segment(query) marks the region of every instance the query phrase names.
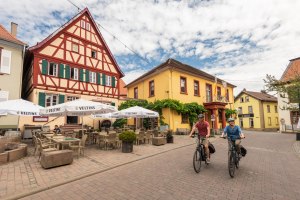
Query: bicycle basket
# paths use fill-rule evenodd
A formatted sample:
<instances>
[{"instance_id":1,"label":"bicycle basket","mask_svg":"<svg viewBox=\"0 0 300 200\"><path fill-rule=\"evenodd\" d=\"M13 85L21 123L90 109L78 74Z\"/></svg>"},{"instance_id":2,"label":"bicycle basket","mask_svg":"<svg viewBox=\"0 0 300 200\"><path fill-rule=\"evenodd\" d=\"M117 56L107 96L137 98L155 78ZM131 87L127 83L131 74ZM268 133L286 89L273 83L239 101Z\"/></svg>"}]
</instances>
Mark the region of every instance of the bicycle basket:
<instances>
[{"instance_id":1,"label":"bicycle basket","mask_svg":"<svg viewBox=\"0 0 300 200\"><path fill-rule=\"evenodd\" d=\"M242 146L241 147L241 154L243 157L247 154L247 150Z\"/></svg>"},{"instance_id":2,"label":"bicycle basket","mask_svg":"<svg viewBox=\"0 0 300 200\"><path fill-rule=\"evenodd\" d=\"M212 143L209 143L209 147L208 145L209 149L209 151L211 154L215 153L215 148Z\"/></svg>"}]
</instances>

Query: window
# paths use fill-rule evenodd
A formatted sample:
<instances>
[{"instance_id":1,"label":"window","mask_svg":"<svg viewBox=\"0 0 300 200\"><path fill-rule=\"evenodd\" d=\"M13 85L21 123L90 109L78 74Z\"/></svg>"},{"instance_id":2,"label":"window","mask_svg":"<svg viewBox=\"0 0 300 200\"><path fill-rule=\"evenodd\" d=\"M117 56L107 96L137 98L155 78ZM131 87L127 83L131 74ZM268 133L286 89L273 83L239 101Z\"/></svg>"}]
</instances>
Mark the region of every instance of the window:
<instances>
[{"instance_id":1,"label":"window","mask_svg":"<svg viewBox=\"0 0 300 200\"><path fill-rule=\"evenodd\" d=\"M90 23L86 22L86 30L90 31Z\"/></svg>"},{"instance_id":2,"label":"window","mask_svg":"<svg viewBox=\"0 0 300 200\"><path fill-rule=\"evenodd\" d=\"M253 109L252 106L248 106L248 113L251 113L249 114L253 113Z\"/></svg>"},{"instance_id":3,"label":"window","mask_svg":"<svg viewBox=\"0 0 300 200\"><path fill-rule=\"evenodd\" d=\"M58 95L54 94L46 94L46 99L45 97L46 101L46 105L45 103L46 107L51 106L57 105L58 103Z\"/></svg>"},{"instance_id":4,"label":"window","mask_svg":"<svg viewBox=\"0 0 300 200\"><path fill-rule=\"evenodd\" d=\"M78 80L78 68L70 68L71 75L71 79Z\"/></svg>"},{"instance_id":5,"label":"window","mask_svg":"<svg viewBox=\"0 0 300 200\"><path fill-rule=\"evenodd\" d=\"M134 98L137 99L138 99L138 87L135 87L134 90Z\"/></svg>"},{"instance_id":6,"label":"window","mask_svg":"<svg viewBox=\"0 0 300 200\"><path fill-rule=\"evenodd\" d=\"M96 73L94 72L90 72L89 75L89 82L92 83L96 83Z\"/></svg>"},{"instance_id":7,"label":"window","mask_svg":"<svg viewBox=\"0 0 300 200\"><path fill-rule=\"evenodd\" d=\"M277 114L278 110L277 106L274 106L275 110L275 114L276 112Z\"/></svg>"},{"instance_id":8,"label":"window","mask_svg":"<svg viewBox=\"0 0 300 200\"><path fill-rule=\"evenodd\" d=\"M199 81L194 81L194 96L200 96L199 89Z\"/></svg>"},{"instance_id":9,"label":"window","mask_svg":"<svg viewBox=\"0 0 300 200\"><path fill-rule=\"evenodd\" d=\"M78 53L79 51L79 45L74 43L72 43L72 51Z\"/></svg>"},{"instance_id":10,"label":"window","mask_svg":"<svg viewBox=\"0 0 300 200\"><path fill-rule=\"evenodd\" d=\"M240 103L243 103L244 102L244 98L242 96L240 99Z\"/></svg>"},{"instance_id":11,"label":"window","mask_svg":"<svg viewBox=\"0 0 300 200\"><path fill-rule=\"evenodd\" d=\"M220 101L222 97L221 96L221 87L217 87L217 100Z\"/></svg>"},{"instance_id":12,"label":"window","mask_svg":"<svg viewBox=\"0 0 300 200\"><path fill-rule=\"evenodd\" d=\"M270 113L270 105L267 105L267 112Z\"/></svg>"},{"instance_id":13,"label":"window","mask_svg":"<svg viewBox=\"0 0 300 200\"><path fill-rule=\"evenodd\" d=\"M243 114L242 107L238 107L238 114Z\"/></svg>"},{"instance_id":14,"label":"window","mask_svg":"<svg viewBox=\"0 0 300 200\"><path fill-rule=\"evenodd\" d=\"M85 24L86 26L85 22L86 21L81 20L81 27L85 29Z\"/></svg>"},{"instance_id":15,"label":"window","mask_svg":"<svg viewBox=\"0 0 300 200\"><path fill-rule=\"evenodd\" d=\"M184 77L180 77L180 92L186 94L187 93L186 78Z\"/></svg>"},{"instance_id":16,"label":"window","mask_svg":"<svg viewBox=\"0 0 300 200\"><path fill-rule=\"evenodd\" d=\"M254 128L254 122L253 118L249 118L249 124L250 128Z\"/></svg>"},{"instance_id":17,"label":"window","mask_svg":"<svg viewBox=\"0 0 300 200\"><path fill-rule=\"evenodd\" d=\"M297 124L298 123L299 115L299 111L292 111L290 112L291 116L291 120L292 124Z\"/></svg>"},{"instance_id":18,"label":"window","mask_svg":"<svg viewBox=\"0 0 300 200\"><path fill-rule=\"evenodd\" d=\"M181 114L182 122L182 124L187 124L188 122L188 114Z\"/></svg>"},{"instance_id":19,"label":"window","mask_svg":"<svg viewBox=\"0 0 300 200\"><path fill-rule=\"evenodd\" d=\"M227 88L226 93L226 99L228 103L229 101L229 90Z\"/></svg>"},{"instance_id":20,"label":"window","mask_svg":"<svg viewBox=\"0 0 300 200\"><path fill-rule=\"evenodd\" d=\"M11 68L10 70L11 66L11 51L5 50L0 48L0 73L9 74L10 74Z\"/></svg>"},{"instance_id":21,"label":"window","mask_svg":"<svg viewBox=\"0 0 300 200\"><path fill-rule=\"evenodd\" d=\"M77 99L79 99L79 97L73 96L67 96L67 101L73 101Z\"/></svg>"},{"instance_id":22,"label":"window","mask_svg":"<svg viewBox=\"0 0 300 200\"><path fill-rule=\"evenodd\" d=\"M268 117L268 124L270 127L271 123L271 117Z\"/></svg>"},{"instance_id":23,"label":"window","mask_svg":"<svg viewBox=\"0 0 300 200\"><path fill-rule=\"evenodd\" d=\"M207 103L212 102L212 85L208 84L206 84L206 101Z\"/></svg>"},{"instance_id":24,"label":"window","mask_svg":"<svg viewBox=\"0 0 300 200\"><path fill-rule=\"evenodd\" d=\"M155 90L154 80L153 80L149 82L149 97L153 97L155 94L154 90Z\"/></svg>"},{"instance_id":25,"label":"window","mask_svg":"<svg viewBox=\"0 0 300 200\"><path fill-rule=\"evenodd\" d=\"M57 76L58 72L58 65L55 63L50 63L48 67L48 75L55 76Z\"/></svg>"},{"instance_id":26,"label":"window","mask_svg":"<svg viewBox=\"0 0 300 200\"><path fill-rule=\"evenodd\" d=\"M278 117L275 117L275 124L278 125L279 124Z\"/></svg>"},{"instance_id":27,"label":"window","mask_svg":"<svg viewBox=\"0 0 300 200\"><path fill-rule=\"evenodd\" d=\"M96 58L97 56L96 51L94 50L91 51L91 56L92 58Z\"/></svg>"},{"instance_id":28,"label":"window","mask_svg":"<svg viewBox=\"0 0 300 200\"><path fill-rule=\"evenodd\" d=\"M106 76L106 86L111 86L112 85L111 82L112 84L111 77L112 76Z\"/></svg>"},{"instance_id":29,"label":"window","mask_svg":"<svg viewBox=\"0 0 300 200\"><path fill-rule=\"evenodd\" d=\"M249 102L249 96L245 96L245 102Z\"/></svg>"}]
</instances>

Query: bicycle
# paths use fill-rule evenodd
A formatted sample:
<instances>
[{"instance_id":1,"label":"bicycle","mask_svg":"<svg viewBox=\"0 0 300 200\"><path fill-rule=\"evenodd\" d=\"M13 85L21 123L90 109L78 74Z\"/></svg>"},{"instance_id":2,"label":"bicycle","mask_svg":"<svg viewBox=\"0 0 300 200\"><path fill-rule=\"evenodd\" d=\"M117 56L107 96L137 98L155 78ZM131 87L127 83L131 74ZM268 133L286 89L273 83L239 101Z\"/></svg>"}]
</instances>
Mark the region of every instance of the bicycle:
<instances>
[{"instance_id":1,"label":"bicycle","mask_svg":"<svg viewBox=\"0 0 300 200\"><path fill-rule=\"evenodd\" d=\"M199 173L201 169L201 162L204 161L206 165L209 165L209 163L207 163L207 157L205 152L205 148L203 142L204 139L207 139L204 137L199 137L198 135L196 142L197 144L195 152L193 158L193 166L196 173ZM194 135L191 137L193 138L196 136Z\"/></svg>"},{"instance_id":2,"label":"bicycle","mask_svg":"<svg viewBox=\"0 0 300 200\"><path fill-rule=\"evenodd\" d=\"M235 140L233 140L229 137L222 137L220 138L227 139L228 139L229 144L228 155L228 168L230 177L233 178L235 174L235 169L238 169L239 167L239 162L241 158L240 154L237 151L235 142L237 141ZM235 138L238 139L243 139L241 138Z\"/></svg>"}]
</instances>

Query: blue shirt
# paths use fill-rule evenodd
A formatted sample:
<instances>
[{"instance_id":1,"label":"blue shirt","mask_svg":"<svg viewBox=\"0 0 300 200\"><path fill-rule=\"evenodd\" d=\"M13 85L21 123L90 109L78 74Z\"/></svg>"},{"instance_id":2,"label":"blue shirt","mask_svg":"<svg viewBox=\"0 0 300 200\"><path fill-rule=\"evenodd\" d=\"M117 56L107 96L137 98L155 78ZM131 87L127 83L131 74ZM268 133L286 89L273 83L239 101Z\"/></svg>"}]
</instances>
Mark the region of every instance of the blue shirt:
<instances>
[{"instance_id":1,"label":"blue shirt","mask_svg":"<svg viewBox=\"0 0 300 200\"><path fill-rule=\"evenodd\" d=\"M229 125L225 127L224 132L224 133L228 135L226 136L233 140L238 139L236 138L240 138L241 130L241 128L240 127L236 125L235 125L232 129Z\"/></svg>"}]
</instances>

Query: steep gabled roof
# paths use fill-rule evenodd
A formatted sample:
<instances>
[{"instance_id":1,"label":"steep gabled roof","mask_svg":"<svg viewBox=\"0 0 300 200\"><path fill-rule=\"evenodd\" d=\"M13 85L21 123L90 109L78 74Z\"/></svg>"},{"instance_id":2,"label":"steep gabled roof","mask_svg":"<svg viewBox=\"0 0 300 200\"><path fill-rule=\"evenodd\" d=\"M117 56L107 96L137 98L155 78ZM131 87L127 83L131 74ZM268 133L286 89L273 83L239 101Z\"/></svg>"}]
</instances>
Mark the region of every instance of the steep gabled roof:
<instances>
[{"instance_id":1,"label":"steep gabled roof","mask_svg":"<svg viewBox=\"0 0 300 200\"><path fill-rule=\"evenodd\" d=\"M286 68L282 76L281 77L280 81L286 82L290 80L291 80L297 76L300 76L300 58L296 58L291 60L290 61L290 62Z\"/></svg>"},{"instance_id":2,"label":"steep gabled roof","mask_svg":"<svg viewBox=\"0 0 300 200\"><path fill-rule=\"evenodd\" d=\"M57 35L65 29L69 27L72 23L74 21L86 13L88 15L92 22L94 27L96 28L97 33L100 38L101 41L108 52L108 54L112 59L112 61L123 78L124 74L118 65L108 46L105 41L101 34L101 33L97 25L88 9L89 8L85 8L76 15L71 19L43 40L35 45L29 48L29 51L32 51L40 48L44 46L47 42L51 40Z\"/></svg>"},{"instance_id":3,"label":"steep gabled roof","mask_svg":"<svg viewBox=\"0 0 300 200\"><path fill-rule=\"evenodd\" d=\"M167 61L159 65L154 68L136 79L125 86L127 87L138 82L147 77L150 76L157 71L168 67L172 67L175 69L176 69L190 73L196 76L200 76L201 77L209 80L214 82L215 80L215 76L209 74L203 71L186 64L180 62L174 59L169 58ZM236 87L236 86L232 84L227 82L227 86L228 85L232 87ZM218 83L222 84L222 80L218 78Z\"/></svg>"},{"instance_id":4,"label":"steep gabled roof","mask_svg":"<svg viewBox=\"0 0 300 200\"><path fill-rule=\"evenodd\" d=\"M18 39L9 32L0 24L0 39L6 40L7 41L12 42L16 44L22 45L26 45L27 44Z\"/></svg>"},{"instance_id":5,"label":"steep gabled roof","mask_svg":"<svg viewBox=\"0 0 300 200\"><path fill-rule=\"evenodd\" d=\"M261 101L272 102L276 102L278 101L277 98L269 94L261 92L248 91L247 92L244 88L235 98L236 101L243 93L248 95L252 97Z\"/></svg>"}]
</instances>

